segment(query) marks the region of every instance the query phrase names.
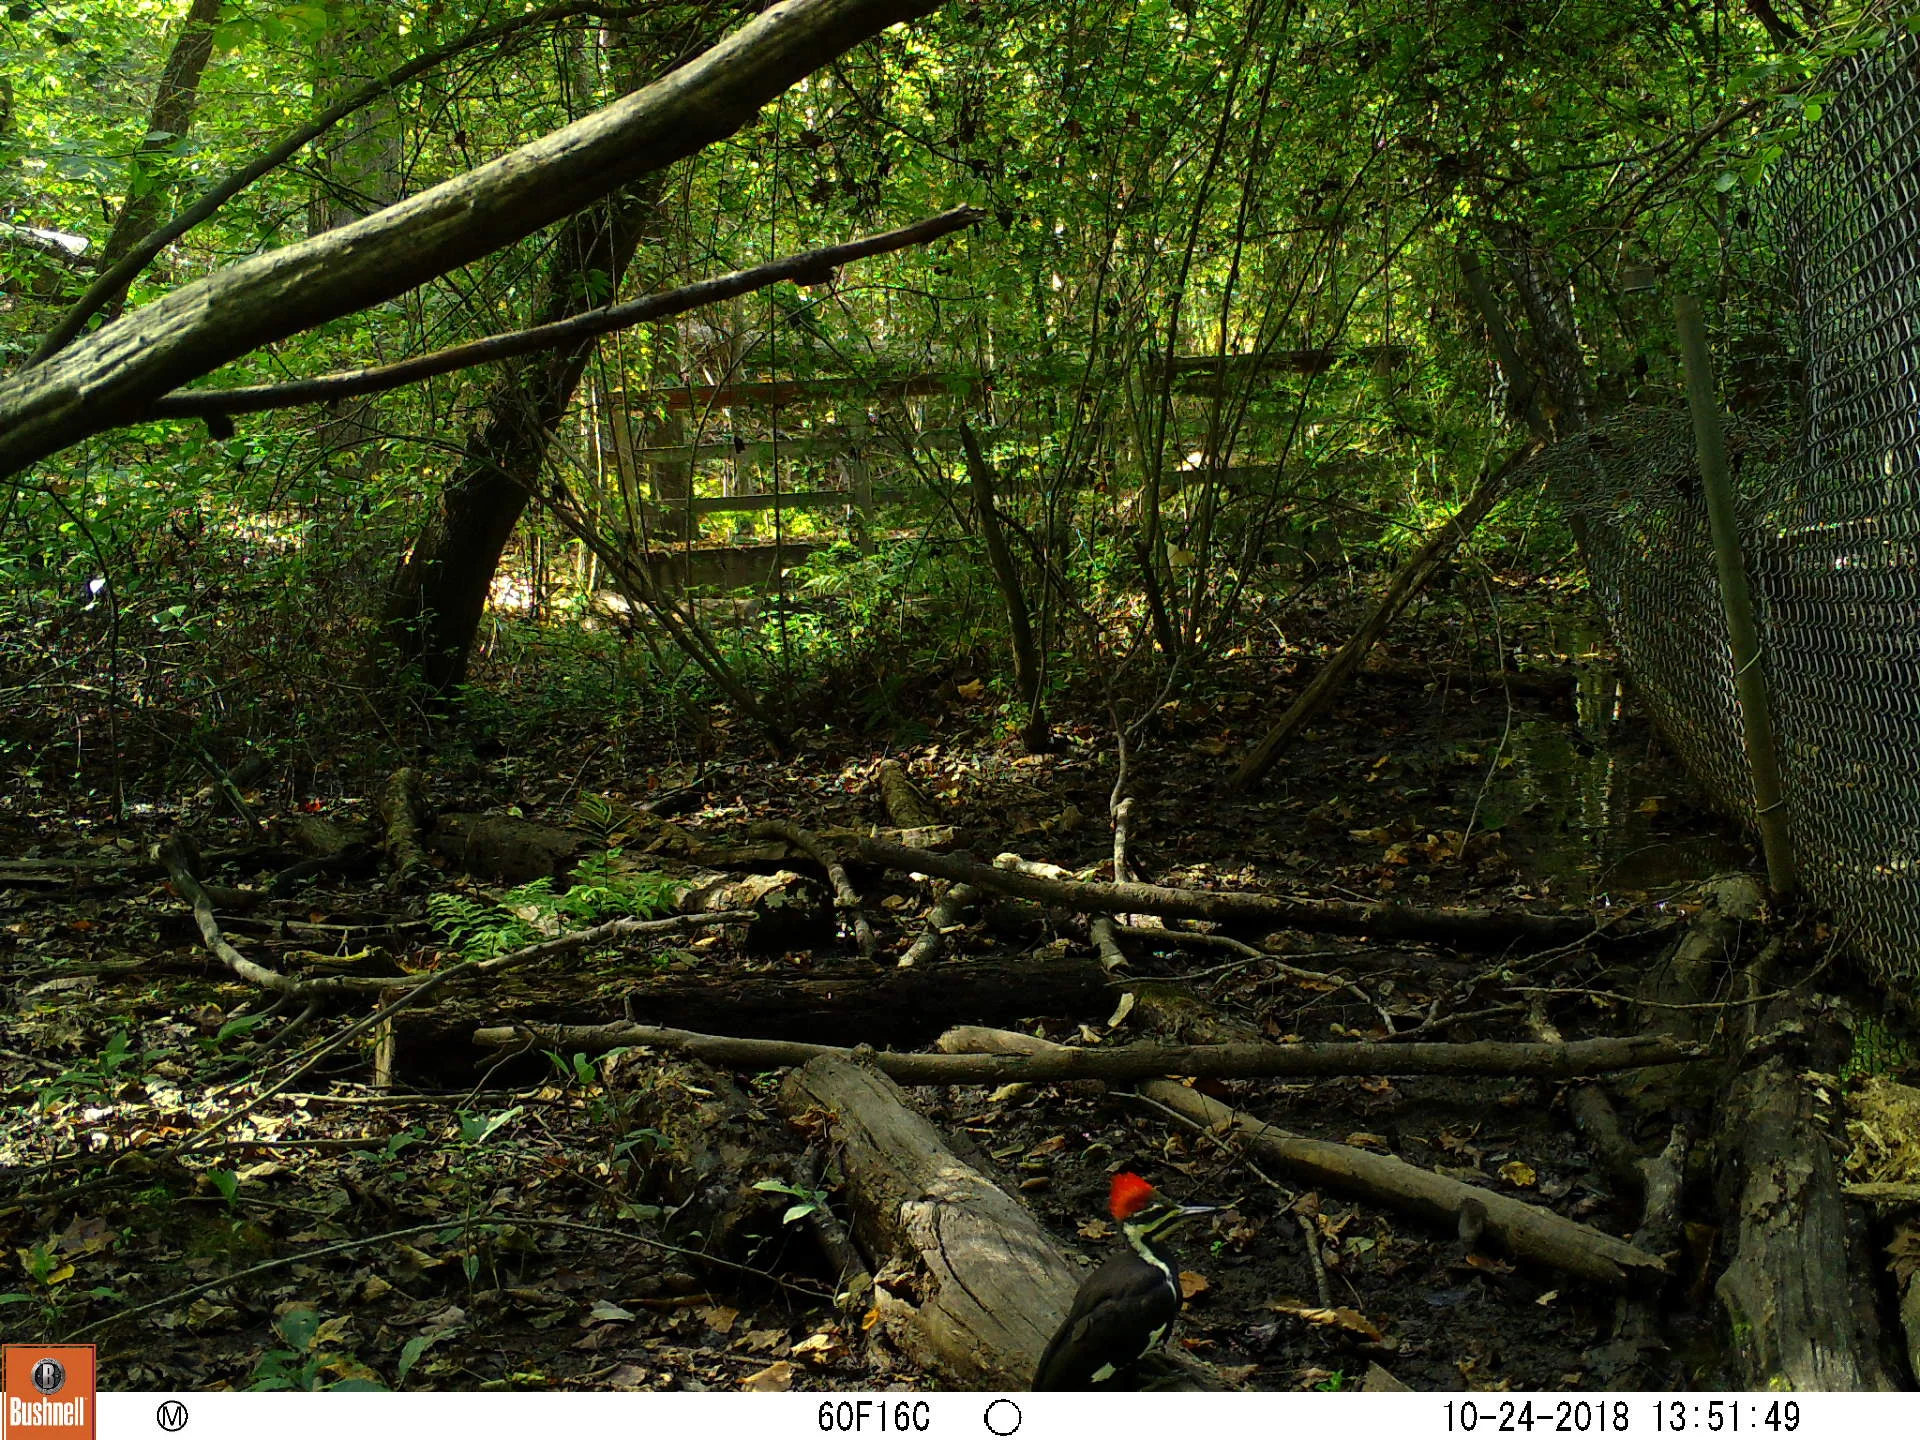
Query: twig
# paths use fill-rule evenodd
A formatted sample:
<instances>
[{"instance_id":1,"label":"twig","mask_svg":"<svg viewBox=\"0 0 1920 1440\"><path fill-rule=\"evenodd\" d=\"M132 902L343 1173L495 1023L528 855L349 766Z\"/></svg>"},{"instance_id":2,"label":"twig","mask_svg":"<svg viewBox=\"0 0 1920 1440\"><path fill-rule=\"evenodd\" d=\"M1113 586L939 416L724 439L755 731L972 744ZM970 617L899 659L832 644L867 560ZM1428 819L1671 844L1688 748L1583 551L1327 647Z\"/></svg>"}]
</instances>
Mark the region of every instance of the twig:
<instances>
[{"instance_id":1,"label":"twig","mask_svg":"<svg viewBox=\"0 0 1920 1440\"><path fill-rule=\"evenodd\" d=\"M836 851L811 831L787 821L759 821L749 827L749 836L778 839L802 851L825 871L834 889L836 906L849 919L861 956L871 962L876 955L876 940L871 926L864 913L859 894L853 885Z\"/></svg>"},{"instance_id":2,"label":"twig","mask_svg":"<svg viewBox=\"0 0 1920 1440\"><path fill-rule=\"evenodd\" d=\"M1305 1214L1298 1214L1296 1218L1304 1234L1306 1254L1314 1275L1319 1302L1322 1308L1331 1309L1333 1305L1333 1297L1323 1258L1321 1254L1317 1227L1312 1217Z\"/></svg>"}]
</instances>

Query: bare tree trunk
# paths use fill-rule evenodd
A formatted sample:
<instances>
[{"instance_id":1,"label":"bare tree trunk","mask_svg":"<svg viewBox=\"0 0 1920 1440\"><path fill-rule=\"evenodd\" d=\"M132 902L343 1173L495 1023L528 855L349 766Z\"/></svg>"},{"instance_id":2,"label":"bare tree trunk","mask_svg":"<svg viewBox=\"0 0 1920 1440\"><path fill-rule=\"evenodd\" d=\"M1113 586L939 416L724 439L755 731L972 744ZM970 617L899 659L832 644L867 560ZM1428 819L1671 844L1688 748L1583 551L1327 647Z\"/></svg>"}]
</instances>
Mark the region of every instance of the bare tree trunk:
<instances>
[{"instance_id":1,"label":"bare tree trunk","mask_svg":"<svg viewBox=\"0 0 1920 1440\"><path fill-rule=\"evenodd\" d=\"M593 340L503 367L482 409L490 418L468 438L463 458L389 589L381 624L382 641L418 667L431 694L442 697L463 681L498 562L535 486L550 443L597 341ZM605 298L600 285L617 286L655 212L658 184L648 181L572 217L555 245L532 324L548 323L582 311Z\"/></svg>"},{"instance_id":2,"label":"bare tree trunk","mask_svg":"<svg viewBox=\"0 0 1920 1440\"><path fill-rule=\"evenodd\" d=\"M971 481L976 513L987 552L1008 612L1015 682L1029 714L1021 736L1028 751L1036 753L1048 748L1049 732L1042 692L1042 658L1036 645L1027 604L1017 568L1001 528L995 498L995 477L971 428L962 421L959 432Z\"/></svg>"},{"instance_id":3,"label":"bare tree trunk","mask_svg":"<svg viewBox=\"0 0 1920 1440\"><path fill-rule=\"evenodd\" d=\"M308 234L316 235L363 218L400 198L403 162L398 110L390 92L356 112L316 145L315 178L308 205ZM380 433L377 397L359 397L326 408L316 419L313 435L329 459L329 470L349 490L345 502L318 516L308 533L308 545L317 563L338 562L356 550L364 528L350 496L373 478L380 458L376 443ZM391 21L386 9L357 0L326 0L327 27L315 44L313 106L320 113L390 68Z\"/></svg>"},{"instance_id":4,"label":"bare tree trunk","mask_svg":"<svg viewBox=\"0 0 1920 1440\"><path fill-rule=\"evenodd\" d=\"M308 205L308 233L315 236L386 207L399 197L402 165L400 122L394 98L390 93L362 108L318 145L315 186ZM327 0L328 25L315 52L314 109L322 111L390 68L387 52L392 26L386 8L359 0Z\"/></svg>"},{"instance_id":5,"label":"bare tree trunk","mask_svg":"<svg viewBox=\"0 0 1920 1440\"><path fill-rule=\"evenodd\" d=\"M164 176L158 162L188 134L198 107L200 79L210 57L223 0L193 0L164 66L143 138L129 164L126 198L103 250L99 268L110 268L159 222L166 199ZM124 289L108 306L108 318L117 317L124 303Z\"/></svg>"}]
</instances>

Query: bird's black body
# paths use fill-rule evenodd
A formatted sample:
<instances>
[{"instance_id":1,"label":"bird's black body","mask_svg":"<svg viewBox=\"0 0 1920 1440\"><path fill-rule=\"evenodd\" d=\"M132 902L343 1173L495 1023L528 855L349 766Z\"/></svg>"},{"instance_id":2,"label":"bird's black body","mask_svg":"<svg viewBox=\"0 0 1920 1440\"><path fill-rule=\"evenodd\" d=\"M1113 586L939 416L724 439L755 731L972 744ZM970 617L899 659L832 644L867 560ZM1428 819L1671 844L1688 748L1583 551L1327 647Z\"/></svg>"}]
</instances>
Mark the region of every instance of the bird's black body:
<instances>
[{"instance_id":1,"label":"bird's black body","mask_svg":"<svg viewBox=\"0 0 1920 1440\"><path fill-rule=\"evenodd\" d=\"M1182 1306L1178 1265L1164 1243L1166 1235L1186 1219L1211 1208L1174 1205L1161 1197L1137 1176L1125 1172L1114 1179L1110 1210L1121 1224L1130 1249L1108 1258L1083 1281L1066 1318L1051 1340L1035 1371L1034 1390L1080 1390L1101 1384L1166 1340Z\"/></svg>"},{"instance_id":2,"label":"bird's black body","mask_svg":"<svg viewBox=\"0 0 1920 1440\"><path fill-rule=\"evenodd\" d=\"M1079 1390L1098 1384L1163 1341L1180 1312L1181 1300L1170 1255L1166 1271L1131 1250L1108 1257L1082 1284L1064 1323L1054 1336L1036 1369L1034 1390Z\"/></svg>"}]
</instances>

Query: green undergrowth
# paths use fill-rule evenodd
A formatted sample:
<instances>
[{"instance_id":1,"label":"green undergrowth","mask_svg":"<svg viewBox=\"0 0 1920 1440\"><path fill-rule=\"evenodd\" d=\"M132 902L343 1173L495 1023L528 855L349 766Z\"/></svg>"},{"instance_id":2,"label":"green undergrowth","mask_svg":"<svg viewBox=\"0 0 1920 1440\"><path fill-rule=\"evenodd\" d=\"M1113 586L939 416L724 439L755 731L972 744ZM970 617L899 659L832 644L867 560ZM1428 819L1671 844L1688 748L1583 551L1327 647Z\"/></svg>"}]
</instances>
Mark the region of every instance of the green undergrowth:
<instances>
[{"instance_id":1,"label":"green undergrowth","mask_svg":"<svg viewBox=\"0 0 1920 1440\"><path fill-rule=\"evenodd\" d=\"M632 873L621 870L622 852L617 846L582 861L573 871L573 882L561 892L551 878L543 877L511 889L491 903L452 892L437 892L427 898L428 918L467 960L488 960L542 940L618 918L653 918L672 909L678 882L658 873Z\"/></svg>"}]
</instances>

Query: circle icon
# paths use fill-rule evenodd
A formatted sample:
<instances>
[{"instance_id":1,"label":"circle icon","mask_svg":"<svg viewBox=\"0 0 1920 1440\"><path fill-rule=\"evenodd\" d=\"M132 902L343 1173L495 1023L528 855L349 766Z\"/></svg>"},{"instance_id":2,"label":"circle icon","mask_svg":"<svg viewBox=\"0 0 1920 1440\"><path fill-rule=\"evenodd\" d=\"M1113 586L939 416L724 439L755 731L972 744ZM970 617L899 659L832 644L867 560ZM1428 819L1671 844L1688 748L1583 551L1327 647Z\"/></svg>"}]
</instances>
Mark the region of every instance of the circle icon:
<instances>
[{"instance_id":1,"label":"circle icon","mask_svg":"<svg viewBox=\"0 0 1920 1440\"><path fill-rule=\"evenodd\" d=\"M1012 1436L1020 1428L1023 1417L1018 1404L1002 1396L990 1403L983 1414L983 1422L990 1433L998 1437Z\"/></svg>"},{"instance_id":2,"label":"circle icon","mask_svg":"<svg viewBox=\"0 0 1920 1440\"><path fill-rule=\"evenodd\" d=\"M58 1392L65 1385L66 1375L64 1367L59 1361L51 1357L44 1357L35 1363L30 1372L31 1384L43 1395L50 1396Z\"/></svg>"},{"instance_id":3,"label":"circle icon","mask_svg":"<svg viewBox=\"0 0 1920 1440\"><path fill-rule=\"evenodd\" d=\"M156 1421L162 1431L175 1433L185 1428L188 1420L188 1411L184 1404L177 1400L169 1400L160 1405L156 1413Z\"/></svg>"}]
</instances>

